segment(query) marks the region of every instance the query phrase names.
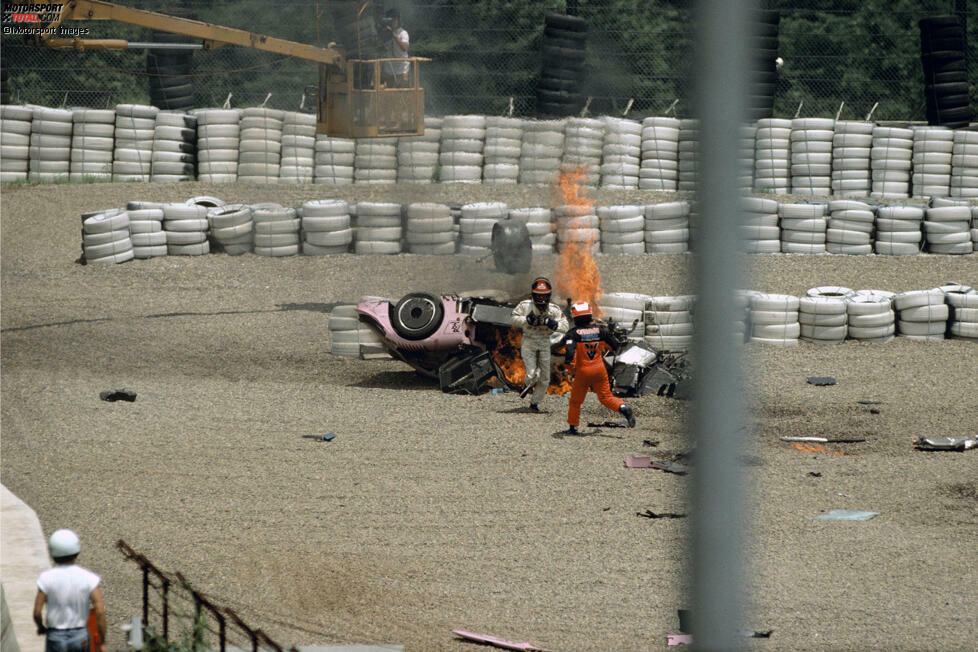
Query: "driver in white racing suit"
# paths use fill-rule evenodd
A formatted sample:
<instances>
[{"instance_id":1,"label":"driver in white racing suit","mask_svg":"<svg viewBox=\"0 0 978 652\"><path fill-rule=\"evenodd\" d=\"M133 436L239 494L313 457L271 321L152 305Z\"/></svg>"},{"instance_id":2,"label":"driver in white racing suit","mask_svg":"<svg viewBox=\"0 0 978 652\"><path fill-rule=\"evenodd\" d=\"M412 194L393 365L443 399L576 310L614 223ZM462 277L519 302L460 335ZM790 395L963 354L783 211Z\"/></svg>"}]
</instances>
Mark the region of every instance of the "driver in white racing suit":
<instances>
[{"instance_id":1,"label":"driver in white racing suit","mask_svg":"<svg viewBox=\"0 0 978 652\"><path fill-rule=\"evenodd\" d=\"M550 302L552 294L552 286L548 278L538 277L531 285L531 299L526 299L519 303L512 313L511 320L513 326L522 330L521 356L526 368L526 377L520 397L524 398L532 391L530 409L535 412L539 412L540 405L546 394L550 383L551 369L551 336L555 331L564 334L570 326L565 315L557 305Z\"/></svg>"}]
</instances>

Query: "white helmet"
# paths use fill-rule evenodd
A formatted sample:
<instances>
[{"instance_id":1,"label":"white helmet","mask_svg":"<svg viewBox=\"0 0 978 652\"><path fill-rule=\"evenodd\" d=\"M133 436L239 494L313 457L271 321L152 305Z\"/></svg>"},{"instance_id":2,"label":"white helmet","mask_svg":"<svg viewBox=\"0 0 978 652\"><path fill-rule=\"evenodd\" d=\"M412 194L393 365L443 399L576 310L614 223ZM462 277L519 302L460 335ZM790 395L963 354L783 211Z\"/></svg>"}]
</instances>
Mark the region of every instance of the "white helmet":
<instances>
[{"instance_id":1,"label":"white helmet","mask_svg":"<svg viewBox=\"0 0 978 652\"><path fill-rule=\"evenodd\" d=\"M81 550L81 545L80 540L77 534L71 530L67 529L61 529L54 532L49 539L49 549L50 553L53 558L67 557L79 554Z\"/></svg>"}]
</instances>

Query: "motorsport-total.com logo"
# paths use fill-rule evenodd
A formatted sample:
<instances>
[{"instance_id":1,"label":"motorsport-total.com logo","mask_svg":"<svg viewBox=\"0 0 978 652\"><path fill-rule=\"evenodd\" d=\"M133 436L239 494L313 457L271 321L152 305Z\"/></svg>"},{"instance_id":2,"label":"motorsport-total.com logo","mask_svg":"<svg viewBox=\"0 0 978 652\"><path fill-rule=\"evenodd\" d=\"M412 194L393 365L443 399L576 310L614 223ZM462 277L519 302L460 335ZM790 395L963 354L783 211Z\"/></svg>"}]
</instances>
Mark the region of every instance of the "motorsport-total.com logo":
<instances>
[{"instance_id":1,"label":"motorsport-total.com logo","mask_svg":"<svg viewBox=\"0 0 978 652\"><path fill-rule=\"evenodd\" d=\"M83 36L89 33L89 28L53 27L43 27L59 19L65 3L40 4L36 3L8 3L3 6L2 21L2 35L55 36Z\"/></svg>"}]
</instances>

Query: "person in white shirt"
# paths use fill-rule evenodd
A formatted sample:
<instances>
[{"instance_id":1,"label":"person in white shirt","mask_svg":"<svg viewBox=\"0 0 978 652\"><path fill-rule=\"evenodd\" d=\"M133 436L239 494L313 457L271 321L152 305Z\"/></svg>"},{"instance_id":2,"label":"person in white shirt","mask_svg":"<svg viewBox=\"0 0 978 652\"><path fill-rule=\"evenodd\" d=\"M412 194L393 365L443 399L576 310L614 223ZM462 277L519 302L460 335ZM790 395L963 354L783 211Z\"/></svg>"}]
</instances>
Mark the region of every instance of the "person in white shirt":
<instances>
[{"instance_id":1,"label":"person in white shirt","mask_svg":"<svg viewBox=\"0 0 978 652\"><path fill-rule=\"evenodd\" d=\"M391 8L385 14L385 26L390 34L389 44L385 47L384 58L408 58L409 37L408 33L400 24L400 17L397 9ZM410 61L403 62L384 62L383 67L382 82L389 87L407 87L410 67Z\"/></svg>"},{"instance_id":2,"label":"person in white shirt","mask_svg":"<svg viewBox=\"0 0 978 652\"><path fill-rule=\"evenodd\" d=\"M91 647L87 625L90 609L94 609L98 633L98 652L105 652L106 619L99 575L74 563L81 550L80 538L72 530L62 529L53 533L49 540L49 551L56 566L41 573L37 582L38 590L35 601L33 615L39 634L46 634L45 652L88 652ZM46 606L46 624L43 615Z\"/></svg>"}]
</instances>

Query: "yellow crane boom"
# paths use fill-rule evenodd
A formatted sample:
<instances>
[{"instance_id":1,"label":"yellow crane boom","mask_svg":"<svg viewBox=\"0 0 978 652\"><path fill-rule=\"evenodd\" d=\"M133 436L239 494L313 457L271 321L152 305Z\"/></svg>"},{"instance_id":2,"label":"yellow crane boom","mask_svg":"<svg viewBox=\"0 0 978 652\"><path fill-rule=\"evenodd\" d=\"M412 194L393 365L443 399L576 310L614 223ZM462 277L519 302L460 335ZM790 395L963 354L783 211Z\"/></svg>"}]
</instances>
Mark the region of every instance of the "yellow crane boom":
<instances>
[{"instance_id":1,"label":"yellow crane boom","mask_svg":"<svg viewBox=\"0 0 978 652\"><path fill-rule=\"evenodd\" d=\"M203 49L211 49L225 45L236 45L294 57L334 66L340 66L344 59L343 54L332 48L323 48L232 28L123 6L99 0L71 0L62 3L47 0L37 4L47 4L53 9L48 16L58 16L50 22L42 25L50 33L37 36L39 46L57 49L126 49L127 41L116 39L55 38L54 31L64 20L107 20L190 36L202 40Z\"/></svg>"},{"instance_id":2,"label":"yellow crane boom","mask_svg":"<svg viewBox=\"0 0 978 652\"><path fill-rule=\"evenodd\" d=\"M39 12L45 19L35 25L40 33L27 40L35 45L52 49L97 50L125 50L130 44L122 39L57 38L57 28L66 20L107 20L199 38L203 49L213 49L226 45L236 45L319 63L319 92L317 98L317 132L337 137L373 137L423 135L423 89L419 84L418 64L429 59L415 57L392 59L347 59L342 51L329 47L319 47L242 30L123 6L100 0L69 0L62 2L42 0L33 4L50 6L49 12ZM406 62L410 65L409 73L396 84L386 83L382 74L383 67Z\"/></svg>"}]
</instances>

